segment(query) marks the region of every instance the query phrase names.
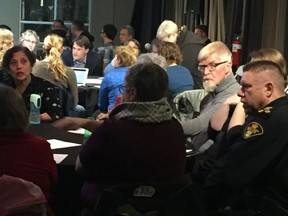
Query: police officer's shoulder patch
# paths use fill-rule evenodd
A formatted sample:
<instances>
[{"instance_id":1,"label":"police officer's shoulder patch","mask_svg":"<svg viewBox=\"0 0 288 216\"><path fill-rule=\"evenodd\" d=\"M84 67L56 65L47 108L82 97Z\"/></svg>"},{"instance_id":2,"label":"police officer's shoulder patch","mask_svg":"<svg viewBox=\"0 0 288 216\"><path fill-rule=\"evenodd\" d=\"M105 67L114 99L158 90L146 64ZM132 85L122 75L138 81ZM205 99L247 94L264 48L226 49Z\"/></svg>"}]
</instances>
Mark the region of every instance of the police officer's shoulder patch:
<instances>
[{"instance_id":1,"label":"police officer's shoulder patch","mask_svg":"<svg viewBox=\"0 0 288 216\"><path fill-rule=\"evenodd\" d=\"M243 135L244 139L247 139L255 136L262 135L264 133L263 128L259 123L255 122L252 122L248 124L244 130L244 134Z\"/></svg>"}]
</instances>

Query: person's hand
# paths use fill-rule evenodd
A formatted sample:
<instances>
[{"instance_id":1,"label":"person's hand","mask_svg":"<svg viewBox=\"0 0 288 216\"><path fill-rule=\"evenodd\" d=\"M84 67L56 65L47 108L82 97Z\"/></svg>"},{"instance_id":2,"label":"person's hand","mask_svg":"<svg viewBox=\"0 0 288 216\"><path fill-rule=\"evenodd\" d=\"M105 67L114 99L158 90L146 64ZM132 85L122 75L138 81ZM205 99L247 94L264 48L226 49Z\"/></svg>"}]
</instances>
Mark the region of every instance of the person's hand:
<instances>
[{"instance_id":1,"label":"person's hand","mask_svg":"<svg viewBox=\"0 0 288 216\"><path fill-rule=\"evenodd\" d=\"M101 113L97 116L96 120L101 121L99 120L103 120L109 118L109 113Z\"/></svg>"},{"instance_id":2,"label":"person's hand","mask_svg":"<svg viewBox=\"0 0 288 216\"><path fill-rule=\"evenodd\" d=\"M226 99L224 103L226 103L228 105L238 105L236 104L240 103L240 99L242 99L236 94L235 94L231 96Z\"/></svg>"},{"instance_id":3,"label":"person's hand","mask_svg":"<svg viewBox=\"0 0 288 216\"><path fill-rule=\"evenodd\" d=\"M69 130L75 130L79 128L80 128L79 124L77 124L76 118L70 117L66 117L62 118L56 121L52 124L54 127L68 131Z\"/></svg>"}]
</instances>

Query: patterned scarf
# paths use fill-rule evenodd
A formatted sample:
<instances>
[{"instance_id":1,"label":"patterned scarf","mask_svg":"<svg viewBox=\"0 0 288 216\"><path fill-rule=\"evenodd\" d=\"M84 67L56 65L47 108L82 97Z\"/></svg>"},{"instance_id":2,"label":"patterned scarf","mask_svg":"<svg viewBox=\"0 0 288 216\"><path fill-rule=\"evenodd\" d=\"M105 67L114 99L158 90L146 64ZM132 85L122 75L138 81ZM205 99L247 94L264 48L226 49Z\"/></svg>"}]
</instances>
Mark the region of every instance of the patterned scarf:
<instances>
[{"instance_id":1,"label":"patterned scarf","mask_svg":"<svg viewBox=\"0 0 288 216\"><path fill-rule=\"evenodd\" d=\"M172 110L166 98L161 99L157 101L145 102L128 102L122 103L115 107L111 113L110 112L109 118L120 119L127 118L133 120L134 120L145 123L159 123L165 121L171 120L172 118Z\"/></svg>"}]
</instances>

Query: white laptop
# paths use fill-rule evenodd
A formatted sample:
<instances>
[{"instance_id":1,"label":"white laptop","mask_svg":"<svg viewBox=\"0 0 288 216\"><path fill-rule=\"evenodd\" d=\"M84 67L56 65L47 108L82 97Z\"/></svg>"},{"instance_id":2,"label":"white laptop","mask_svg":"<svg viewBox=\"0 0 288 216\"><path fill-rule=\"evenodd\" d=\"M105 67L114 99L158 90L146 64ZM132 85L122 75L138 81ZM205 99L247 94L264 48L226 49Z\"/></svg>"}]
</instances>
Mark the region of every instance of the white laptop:
<instances>
[{"instance_id":1,"label":"white laptop","mask_svg":"<svg viewBox=\"0 0 288 216\"><path fill-rule=\"evenodd\" d=\"M103 77L92 78L90 77L91 78L88 77L86 81L86 85L91 86L99 87L99 89L102 82Z\"/></svg>"},{"instance_id":2,"label":"white laptop","mask_svg":"<svg viewBox=\"0 0 288 216\"><path fill-rule=\"evenodd\" d=\"M89 69L87 68L80 68L72 67L73 71L74 70L76 77L77 82L77 86L84 86L86 85Z\"/></svg>"}]
</instances>

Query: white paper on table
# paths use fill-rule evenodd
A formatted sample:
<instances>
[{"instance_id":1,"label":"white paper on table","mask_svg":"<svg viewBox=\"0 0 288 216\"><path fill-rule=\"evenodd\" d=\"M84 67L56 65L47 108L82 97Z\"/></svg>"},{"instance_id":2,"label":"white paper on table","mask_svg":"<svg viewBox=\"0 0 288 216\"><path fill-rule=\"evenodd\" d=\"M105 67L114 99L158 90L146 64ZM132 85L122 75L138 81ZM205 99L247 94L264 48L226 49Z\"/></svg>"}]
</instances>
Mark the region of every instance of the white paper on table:
<instances>
[{"instance_id":1,"label":"white paper on table","mask_svg":"<svg viewBox=\"0 0 288 216\"><path fill-rule=\"evenodd\" d=\"M61 163L68 155L69 154L53 154L54 159L57 164Z\"/></svg>"},{"instance_id":2,"label":"white paper on table","mask_svg":"<svg viewBox=\"0 0 288 216\"><path fill-rule=\"evenodd\" d=\"M69 130L68 132L70 133L83 134L85 133L85 129L84 128L80 128L76 130Z\"/></svg>"},{"instance_id":3,"label":"white paper on table","mask_svg":"<svg viewBox=\"0 0 288 216\"><path fill-rule=\"evenodd\" d=\"M55 139L48 139L50 140L46 140L50 143L50 146L52 150L55 149L65 148L72 147L81 146L81 144L74 143L70 142L67 142Z\"/></svg>"}]
</instances>

